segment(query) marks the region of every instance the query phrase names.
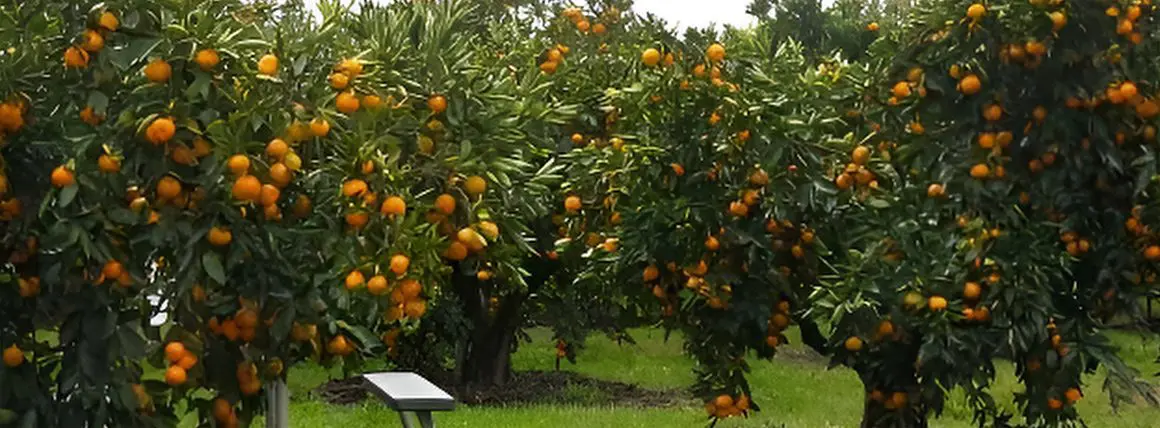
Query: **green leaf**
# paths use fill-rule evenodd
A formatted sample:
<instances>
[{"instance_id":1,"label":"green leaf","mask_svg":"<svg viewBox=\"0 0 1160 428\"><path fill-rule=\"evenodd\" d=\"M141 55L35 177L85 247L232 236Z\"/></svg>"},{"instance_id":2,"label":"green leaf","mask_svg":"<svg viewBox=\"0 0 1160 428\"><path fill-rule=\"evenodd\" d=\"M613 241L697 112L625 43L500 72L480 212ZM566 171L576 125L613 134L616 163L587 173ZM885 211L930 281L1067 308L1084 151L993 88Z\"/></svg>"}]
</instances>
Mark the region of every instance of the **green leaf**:
<instances>
[{"instance_id":1,"label":"green leaf","mask_svg":"<svg viewBox=\"0 0 1160 428\"><path fill-rule=\"evenodd\" d=\"M219 283L223 284L226 282L226 278L220 258L217 253L208 252L202 255L202 264L207 274L211 278Z\"/></svg>"},{"instance_id":2,"label":"green leaf","mask_svg":"<svg viewBox=\"0 0 1160 428\"><path fill-rule=\"evenodd\" d=\"M61 208L67 208L75 198L79 190L79 185L78 187L76 184L63 188L58 196L58 202Z\"/></svg>"}]
</instances>

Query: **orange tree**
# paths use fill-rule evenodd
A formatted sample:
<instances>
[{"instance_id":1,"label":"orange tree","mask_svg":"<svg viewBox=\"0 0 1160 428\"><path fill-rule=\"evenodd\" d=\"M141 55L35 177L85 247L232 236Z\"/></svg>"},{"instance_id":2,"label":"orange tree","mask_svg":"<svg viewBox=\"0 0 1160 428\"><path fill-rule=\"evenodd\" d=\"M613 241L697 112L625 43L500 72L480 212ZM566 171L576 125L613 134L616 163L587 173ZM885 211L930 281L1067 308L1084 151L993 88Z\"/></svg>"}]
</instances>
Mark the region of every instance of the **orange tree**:
<instances>
[{"instance_id":1,"label":"orange tree","mask_svg":"<svg viewBox=\"0 0 1160 428\"><path fill-rule=\"evenodd\" d=\"M839 265L837 280L825 283L816 295L817 314L831 320L833 360L857 370L867 389L863 426L925 426L929 417L940 412L949 389L963 388L980 424L1006 424L1013 417L997 407L988 387L995 374L994 359L1013 360L1025 389L1016 395L1023 423L1036 426L1073 425L1079 417L1073 404L1083 397L1082 375L1106 366L1113 401L1136 397L1155 403L1155 397L1116 356L1101 330L1113 314L1139 319L1138 297L1150 293L1144 286L1152 267L1147 261L1152 243L1147 218L1152 185L1156 106L1145 69L1155 69L1153 9L1147 2L950 1L930 3L904 35L875 47L879 59L854 79L870 83L856 106L865 116L857 131L867 139L836 167L834 184L862 202L850 217L859 227L843 229L832 242L850 257ZM880 189L858 186L863 169L880 177Z\"/></svg>"}]
</instances>

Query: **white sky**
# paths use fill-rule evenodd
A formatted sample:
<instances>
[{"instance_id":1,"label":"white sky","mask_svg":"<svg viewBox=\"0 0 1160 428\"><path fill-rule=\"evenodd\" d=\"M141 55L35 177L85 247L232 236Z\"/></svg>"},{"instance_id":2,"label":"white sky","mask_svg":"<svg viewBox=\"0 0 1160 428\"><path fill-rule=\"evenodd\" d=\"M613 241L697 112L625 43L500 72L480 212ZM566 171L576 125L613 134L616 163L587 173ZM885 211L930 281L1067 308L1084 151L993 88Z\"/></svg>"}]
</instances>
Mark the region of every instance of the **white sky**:
<instances>
[{"instance_id":1,"label":"white sky","mask_svg":"<svg viewBox=\"0 0 1160 428\"><path fill-rule=\"evenodd\" d=\"M753 18L744 12L751 0L635 0L634 9L639 13L652 12L672 25L682 29L689 27L705 27L712 23L717 24L726 24L739 27L744 27L753 23ZM828 5L834 0L822 0L823 5ZM315 0L306 0L307 4L312 6Z\"/></svg>"}]
</instances>

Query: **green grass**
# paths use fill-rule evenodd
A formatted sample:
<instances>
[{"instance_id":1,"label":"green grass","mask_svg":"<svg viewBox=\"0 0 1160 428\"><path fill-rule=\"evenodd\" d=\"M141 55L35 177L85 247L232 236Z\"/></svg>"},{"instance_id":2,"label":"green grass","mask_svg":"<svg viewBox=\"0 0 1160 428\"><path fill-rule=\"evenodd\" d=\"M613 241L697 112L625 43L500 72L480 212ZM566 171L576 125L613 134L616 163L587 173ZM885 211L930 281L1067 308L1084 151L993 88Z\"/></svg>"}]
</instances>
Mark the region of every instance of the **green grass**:
<instances>
[{"instance_id":1,"label":"green grass","mask_svg":"<svg viewBox=\"0 0 1160 428\"><path fill-rule=\"evenodd\" d=\"M856 427L861 413L861 385L854 373L846 369L827 370L823 361L806 357L808 352L799 345L791 345L774 361L752 361L753 371L749 377L758 403L764 410L750 418L731 420L717 426L730 427ZM584 428L596 426L636 427L701 427L705 425L703 413L694 403L682 408L656 409L583 405L600 401L602 392L583 388L565 391L578 404L507 407L461 407L455 411L436 415L437 424L444 427L569 427ZM651 388L683 388L691 383L693 362L681 354L681 343L677 340L665 342L660 330L641 329L633 332L639 344L620 346L602 336L592 337L576 365L566 365L562 368L600 379L628 382ZM289 383L295 397L290 407L293 426L392 427L401 426L395 413L373 400L354 406L336 406L313 401L307 394L313 387L340 374L315 366L295 368ZM1124 406L1116 414L1109 405L1107 395L1100 389L1102 373L1086 378L1085 399L1078 405L1090 427L1153 427L1160 418L1160 409L1137 405ZM1126 332L1113 332L1112 339L1122 347L1121 356L1154 384L1160 384L1152 375L1160 370L1155 361L1157 344L1152 338ZM513 357L516 370L553 370L555 362L555 351L548 331L532 331L533 343L525 346ZM931 421L933 427L970 427L970 412L959 394L954 394L942 418ZM1011 396L1019 387L1009 363L1002 363L993 390L1002 405L1014 411Z\"/></svg>"}]
</instances>

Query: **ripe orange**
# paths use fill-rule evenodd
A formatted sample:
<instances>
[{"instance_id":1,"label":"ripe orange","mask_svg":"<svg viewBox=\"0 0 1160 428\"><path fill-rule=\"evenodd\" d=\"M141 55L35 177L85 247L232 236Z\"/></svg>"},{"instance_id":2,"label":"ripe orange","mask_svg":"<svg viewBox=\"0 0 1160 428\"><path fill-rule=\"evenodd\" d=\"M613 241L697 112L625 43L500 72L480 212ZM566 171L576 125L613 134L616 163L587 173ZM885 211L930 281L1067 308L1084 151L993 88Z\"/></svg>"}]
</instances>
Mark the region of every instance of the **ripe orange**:
<instances>
[{"instance_id":1,"label":"ripe orange","mask_svg":"<svg viewBox=\"0 0 1160 428\"><path fill-rule=\"evenodd\" d=\"M569 213L577 213L582 207L582 202L579 196L570 196L565 199L564 208Z\"/></svg>"},{"instance_id":2,"label":"ripe orange","mask_svg":"<svg viewBox=\"0 0 1160 428\"><path fill-rule=\"evenodd\" d=\"M1134 24L1131 20L1127 19L1120 19L1117 25L1116 30L1117 34L1122 36L1126 36L1131 34L1134 30Z\"/></svg>"},{"instance_id":3,"label":"ripe orange","mask_svg":"<svg viewBox=\"0 0 1160 428\"><path fill-rule=\"evenodd\" d=\"M210 71L220 63L220 57L216 50L212 49L201 49L195 55L194 60L203 71Z\"/></svg>"},{"instance_id":4,"label":"ripe orange","mask_svg":"<svg viewBox=\"0 0 1160 428\"><path fill-rule=\"evenodd\" d=\"M879 31L880 27L880 25L876 22L869 22L871 23L867 24L866 29L867 30L871 32L875 32Z\"/></svg>"},{"instance_id":5,"label":"ripe orange","mask_svg":"<svg viewBox=\"0 0 1160 428\"><path fill-rule=\"evenodd\" d=\"M930 310L935 311L941 311L947 309L947 301L945 298L935 295L937 296L931 296L928 300L928 306Z\"/></svg>"},{"instance_id":6,"label":"ripe orange","mask_svg":"<svg viewBox=\"0 0 1160 428\"><path fill-rule=\"evenodd\" d=\"M347 180L342 187L342 192L345 197L356 197L366 193L369 189L367 183L364 181L358 178Z\"/></svg>"},{"instance_id":7,"label":"ripe orange","mask_svg":"<svg viewBox=\"0 0 1160 428\"><path fill-rule=\"evenodd\" d=\"M275 138L268 143L266 147L266 154L270 157L279 160L283 159L289 151L289 145L283 140L279 138Z\"/></svg>"},{"instance_id":8,"label":"ripe orange","mask_svg":"<svg viewBox=\"0 0 1160 428\"><path fill-rule=\"evenodd\" d=\"M1062 408L1063 404L1059 399L1052 397L1047 400L1047 404L1050 410L1059 410Z\"/></svg>"},{"instance_id":9,"label":"ripe orange","mask_svg":"<svg viewBox=\"0 0 1160 428\"><path fill-rule=\"evenodd\" d=\"M51 173L50 179L53 186L60 188L71 186L75 183L75 176L71 169L62 165L54 169Z\"/></svg>"},{"instance_id":10,"label":"ripe orange","mask_svg":"<svg viewBox=\"0 0 1160 428\"><path fill-rule=\"evenodd\" d=\"M359 230L363 228L369 221L369 214L365 212L353 212L345 215L345 220L348 225L355 230Z\"/></svg>"},{"instance_id":11,"label":"ripe orange","mask_svg":"<svg viewBox=\"0 0 1160 428\"><path fill-rule=\"evenodd\" d=\"M729 207L729 211L733 216L738 217L746 217L749 212L749 206L742 201L735 201L730 203Z\"/></svg>"},{"instance_id":12,"label":"ripe orange","mask_svg":"<svg viewBox=\"0 0 1160 428\"><path fill-rule=\"evenodd\" d=\"M174 135L176 131L176 126L172 119L164 117L155 119L146 129L145 134L146 140L155 145L161 145L169 141Z\"/></svg>"},{"instance_id":13,"label":"ripe orange","mask_svg":"<svg viewBox=\"0 0 1160 428\"><path fill-rule=\"evenodd\" d=\"M259 196L259 202L262 206L267 207L275 206L277 203L280 196L280 190L276 187L270 184L265 184L261 186Z\"/></svg>"},{"instance_id":14,"label":"ripe orange","mask_svg":"<svg viewBox=\"0 0 1160 428\"><path fill-rule=\"evenodd\" d=\"M996 142L996 134L988 132L984 132L979 134L977 138L977 142L980 148L990 150L995 146Z\"/></svg>"},{"instance_id":15,"label":"ripe orange","mask_svg":"<svg viewBox=\"0 0 1160 428\"><path fill-rule=\"evenodd\" d=\"M435 203L435 207L437 211L445 215L451 215L456 210L456 201L454 197L449 194L444 193L437 197Z\"/></svg>"},{"instance_id":16,"label":"ripe orange","mask_svg":"<svg viewBox=\"0 0 1160 428\"><path fill-rule=\"evenodd\" d=\"M650 282L655 280L659 278L659 269L654 265L648 265L644 270L642 274L643 278L645 282Z\"/></svg>"},{"instance_id":17,"label":"ripe orange","mask_svg":"<svg viewBox=\"0 0 1160 428\"><path fill-rule=\"evenodd\" d=\"M406 208L406 203L400 196L391 196L384 201L381 207L380 212L384 215L393 216L405 214Z\"/></svg>"},{"instance_id":18,"label":"ripe orange","mask_svg":"<svg viewBox=\"0 0 1160 428\"><path fill-rule=\"evenodd\" d=\"M272 183L280 188L285 187L290 184L292 177L291 168L284 163L275 163L270 167L269 174ZM290 161L293 157L297 157L293 153L287 155L287 161Z\"/></svg>"},{"instance_id":19,"label":"ripe orange","mask_svg":"<svg viewBox=\"0 0 1160 428\"><path fill-rule=\"evenodd\" d=\"M653 48L648 48L642 52L641 56L641 60L643 64L649 67L653 67L657 66L660 62L661 58L661 54L657 49Z\"/></svg>"},{"instance_id":20,"label":"ripe orange","mask_svg":"<svg viewBox=\"0 0 1160 428\"><path fill-rule=\"evenodd\" d=\"M961 93L967 96L977 94L982 88L981 82L977 75L973 74L968 74L961 79L958 85L958 88Z\"/></svg>"},{"instance_id":21,"label":"ripe orange","mask_svg":"<svg viewBox=\"0 0 1160 428\"><path fill-rule=\"evenodd\" d=\"M310 122L309 127L313 136L317 137L321 137L326 136L329 132L331 127L327 120L321 117L316 117Z\"/></svg>"},{"instance_id":22,"label":"ripe orange","mask_svg":"<svg viewBox=\"0 0 1160 428\"><path fill-rule=\"evenodd\" d=\"M156 186L156 191L158 200L163 201L168 201L177 198L180 194L182 187L180 182L171 176L165 176L159 180Z\"/></svg>"},{"instance_id":23,"label":"ripe orange","mask_svg":"<svg viewBox=\"0 0 1160 428\"><path fill-rule=\"evenodd\" d=\"M601 35L605 33L607 30L606 26L602 23L596 23L596 24L592 26L592 30L593 34L597 35Z\"/></svg>"},{"instance_id":24,"label":"ripe orange","mask_svg":"<svg viewBox=\"0 0 1160 428\"><path fill-rule=\"evenodd\" d=\"M99 32L92 30L85 30L81 47L86 51L95 53L103 49L105 44L103 36Z\"/></svg>"},{"instance_id":25,"label":"ripe orange","mask_svg":"<svg viewBox=\"0 0 1160 428\"><path fill-rule=\"evenodd\" d=\"M16 344L13 344L3 350L2 358L5 365L10 368L14 368L22 365L25 360L24 353Z\"/></svg>"},{"instance_id":26,"label":"ripe orange","mask_svg":"<svg viewBox=\"0 0 1160 428\"><path fill-rule=\"evenodd\" d=\"M1001 107L997 104L988 104L983 108L983 112L984 118L988 121L995 122L1001 119L1003 111Z\"/></svg>"},{"instance_id":27,"label":"ripe orange","mask_svg":"<svg viewBox=\"0 0 1160 428\"><path fill-rule=\"evenodd\" d=\"M87 67L90 59L89 53L78 46L73 46L66 49L63 56L64 58L64 63L67 68L83 68Z\"/></svg>"},{"instance_id":28,"label":"ripe orange","mask_svg":"<svg viewBox=\"0 0 1160 428\"><path fill-rule=\"evenodd\" d=\"M852 352L856 352L860 351L863 347L863 343L862 339L856 336L852 336L846 339L844 346L846 350Z\"/></svg>"},{"instance_id":29,"label":"ripe orange","mask_svg":"<svg viewBox=\"0 0 1160 428\"><path fill-rule=\"evenodd\" d=\"M933 183L928 186L927 193L928 198L935 198L944 196L945 192L943 185L938 183Z\"/></svg>"},{"instance_id":30,"label":"ripe orange","mask_svg":"<svg viewBox=\"0 0 1160 428\"><path fill-rule=\"evenodd\" d=\"M116 260L108 260L102 268L102 274L105 278L110 279L114 279L120 277L124 270L123 264Z\"/></svg>"},{"instance_id":31,"label":"ripe orange","mask_svg":"<svg viewBox=\"0 0 1160 428\"><path fill-rule=\"evenodd\" d=\"M229 245L232 240L232 232L222 227L214 226L209 231L207 235L207 239L211 245L219 247Z\"/></svg>"},{"instance_id":32,"label":"ripe orange","mask_svg":"<svg viewBox=\"0 0 1160 428\"><path fill-rule=\"evenodd\" d=\"M405 303L404 310L406 317L415 319L416 318L421 318L425 314L426 310L426 302L423 300L412 300Z\"/></svg>"},{"instance_id":33,"label":"ripe orange","mask_svg":"<svg viewBox=\"0 0 1160 428\"><path fill-rule=\"evenodd\" d=\"M345 89L349 86L350 78L349 76L343 73L334 73L329 76L329 82L332 88L337 90L341 90Z\"/></svg>"},{"instance_id":34,"label":"ripe orange","mask_svg":"<svg viewBox=\"0 0 1160 428\"><path fill-rule=\"evenodd\" d=\"M363 274L358 270L354 270L349 273L345 278L344 282L345 286L348 290L353 290L357 289L361 287L365 284L365 278Z\"/></svg>"},{"instance_id":35,"label":"ripe orange","mask_svg":"<svg viewBox=\"0 0 1160 428\"><path fill-rule=\"evenodd\" d=\"M186 349L182 343L174 341L167 344L164 349L167 360L171 363L175 363L181 359L186 353Z\"/></svg>"},{"instance_id":36,"label":"ripe orange","mask_svg":"<svg viewBox=\"0 0 1160 428\"><path fill-rule=\"evenodd\" d=\"M967 17L975 21L977 21L985 15L987 11L985 6L979 3L974 3L968 7L967 13Z\"/></svg>"},{"instance_id":37,"label":"ripe orange","mask_svg":"<svg viewBox=\"0 0 1160 428\"><path fill-rule=\"evenodd\" d=\"M403 280L399 286L400 292L405 300L412 300L418 298L422 291L422 285L417 280L411 279Z\"/></svg>"},{"instance_id":38,"label":"ripe orange","mask_svg":"<svg viewBox=\"0 0 1160 428\"><path fill-rule=\"evenodd\" d=\"M401 276L406 273L410 263L410 259L406 256L402 254L395 254L390 260L390 270L397 275Z\"/></svg>"},{"instance_id":39,"label":"ripe orange","mask_svg":"<svg viewBox=\"0 0 1160 428\"><path fill-rule=\"evenodd\" d=\"M143 75L150 81L156 83L164 83L168 81L172 74L172 68L165 60L158 58L153 60L143 68Z\"/></svg>"},{"instance_id":40,"label":"ripe orange","mask_svg":"<svg viewBox=\"0 0 1160 428\"><path fill-rule=\"evenodd\" d=\"M479 176L470 176L465 181L464 187L468 194L474 197L480 195L486 191L487 184L486 180Z\"/></svg>"},{"instance_id":41,"label":"ripe orange","mask_svg":"<svg viewBox=\"0 0 1160 428\"><path fill-rule=\"evenodd\" d=\"M1013 134L1009 131L1002 131L997 134L995 138L995 142L1001 147L1006 148L1013 140Z\"/></svg>"},{"instance_id":42,"label":"ripe orange","mask_svg":"<svg viewBox=\"0 0 1160 428\"><path fill-rule=\"evenodd\" d=\"M247 156L242 154L237 154L230 157L227 162L227 168L236 176L242 176L248 173L251 163L251 162Z\"/></svg>"},{"instance_id":43,"label":"ripe orange","mask_svg":"<svg viewBox=\"0 0 1160 428\"><path fill-rule=\"evenodd\" d=\"M909 97L911 94L911 90L909 84L905 81L899 81L894 85L892 89L892 93L893 97L900 100Z\"/></svg>"},{"instance_id":44,"label":"ripe orange","mask_svg":"<svg viewBox=\"0 0 1160 428\"><path fill-rule=\"evenodd\" d=\"M101 14L98 20L98 25L102 28L109 31L116 31L119 27L119 20L112 12L106 11Z\"/></svg>"},{"instance_id":45,"label":"ripe orange","mask_svg":"<svg viewBox=\"0 0 1160 428\"><path fill-rule=\"evenodd\" d=\"M388 283L386 277L380 275L376 275L366 282L367 288L369 293L373 295L382 295L386 293L388 289Z\"/></svg>"},{"instance_id":46,"label":"ripe orange","mask_svg":"<svg viewBox=\"0 0 1160 428\"><path fill-rule=\"evenodd\" d=\"M275 75L277 73L279 65L279 60L274 54L266 54L261 57L258 62L257 65L259 73L264 75L271 76Z\"/></svg>"},{"instance_id":47,"label":"ripe orange","mask_svg":"<svg viewBox=\"0 0 1160 428\"><path fill-rule=\"evenodd\" d=\"M985 164L981 163L973 166L970 170L970 177L981 180L987 178L991 172L989 166Z\"/></svg>"},{"instance_id":48,"label":"ripe orange","mask_svg":"<svg viewBox=\"0 0 1160 428\"><path fill-rule=\"evenodd\" d=\"M336 109L341 112L347 114L351 114L357 111L360 107L360 100L353 92L347 91L349 92L343 92L337 95L335 101Z\"/></svg>"},{"instance_id":49,"label":"ripe orange","mask_svg":"<svg viewBox=\"0 0 1160 428\"><path fill-rule=\"evenodd\" d=\"M232 187L232 196L237 200L241 201L258 202L261 192L261 182L254 176L250 175L246 175L238 178L234 183Z\"/></svg>"},{"instance_id":50,"label":"ripe orange","mask_svg":"<svg viewBox=\"0 0 1160 428\"><path fill-rule=\"evenodd\" d=\"M684 175L685 173L685 169L681 164L675 163L671 163L670 166L673 171L675 175L679 177Z\"/></svg>"},{"instance_id":51,"label":"ripe orange","mask_svg":"<svg viewBox=\"0 0 1160 428\"><path fill-rule=\"evenodd\" d=\"M539 69L545 74L551 75L555 73L558 69L559 63L555 61L547 61L539 64Z\"/></svg>"},{"instance_id":52,"label":"ripe orange","mask_svg":"<svg viewBox=\"0 0 1160 428\"><path fill-rule=\"evenodd\" d=\"M963 294L964 299L971 301L975 301L980 297L981 293L981 287L979 283L970 281L964 285Z\"/></svg>"},{"instance_id":53,"label":"ripe orange","mask_svg":"<svg viewBox=\"0 0 1160 428\"><path fill-rule=\"evenodd\" d=\"M362 98L362 106L368 108L366 109L374 110L380 107L383 102L382 98L376 95L372 94L368 94Z\"/></svg>"},{"instance_id":54,"label":"ripe orange","mask_svg":"<svg viewBox=\"0 0 1160 428\"><path fill-rule=\"evenodd\" d=\"M212 414L216 421L224 423L230 420L234 417L234 408L226 399L218 397L213 402Z\"/></svg>"},{"instance_id":55,"label":"ripe orange","mask_svg":"<svg viewBox=\"0 0 1160 428\"><path fill-rule=\"evenodd\" d=\"M185 384L187 380L187 375L186 370L179 366L173 365L166 370L164 375L166 383L175 387Z\"/></svg>"},{"instance_id":56,"label":"ripe orange","mask_svg":"<svg viewBox=\"0 0 1160 428\"><path fill-rule=\"evenodd\" d=\"M462 243L458 241L452 241L444 253L444 257L453 261L460 261L465 259L468 254L468 248Z\"/></svg>"},{"instance_id":57,"label":"ripe orange","mask_svg":"<svg viewBox=\"0 0 1160 428\"><path fill-rule=\"evenodd\" d=\"M706 56L711 62L716 63L720 62L724 60L726 56L726 51L724 46L718 43L714 43L709 46L706 50Z\"/></svg>"},{"instance_id":58,"label":"ripe orange","mask_svg":"<svg viewBox=\"0 0 1160 428\"><path fill-rule=\"evenodd\" d=\"M115 173L119 172L121 168L121 164L119 160L107 154L102 154L98 159L98 166L100 171L106 173Z\"/></svg>"},{"instance_id":59,"label":"ripe orange","mask_svg":"<svg viewBox=\"0 0 1160 428\"><path fill-rule=\"evenodd\" d=\"M1144 251L1144 255L1147 260L1151 262L1155 262L1160 261L1160 245L1149 245Z\"/></svg>"},{"instance_id":60,"label":"ripe orange","mask_svg":"<svg viewBox=\"0 0 1160 428\"><path fill-rule=\"evenodd\" d=\"M428 109L432 111L433 114L437 115L442 113L446 111L448 104L447 99L442 95L435 94L429 97L427 101L427 105Z\"/></svg>"},{"instance_id":61,"label":"ripe orange","mask_svg":"<svg viewBox=\"0 0 1160 428\"><path fill-rule=\"evenodd\" d=\"M208 156L212 153L212 147L208 141L202 138L198 137L193 140L193 152L196 157L200 158Z\"/></svg>"},{"instance_id":62,"label":"ripe orange","mask_svg":"<svg viewBox=\"0 0 1160 428\"><path fill-rule=\"evenodd\" d=\"M1058 32L1065 27L1068 21L1067 15L1062 11L1055 11L1048 14L1051 20L1053 25L1053 30Z\"/></svg>"},{"instance_id":63,"label":"ripe orange","mask_svg":"<svg viewBox=\"0 0 1160 428\"><path fill-rule=\"evenodd\" d=\"M1073 404L1080 400L1082 396L1081 392L1076 388L1073 387L1066 390L1065 396L1069 404Z\"/></svg>"}]
</instances>

